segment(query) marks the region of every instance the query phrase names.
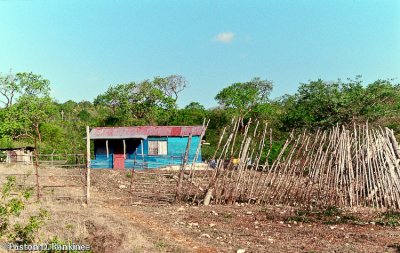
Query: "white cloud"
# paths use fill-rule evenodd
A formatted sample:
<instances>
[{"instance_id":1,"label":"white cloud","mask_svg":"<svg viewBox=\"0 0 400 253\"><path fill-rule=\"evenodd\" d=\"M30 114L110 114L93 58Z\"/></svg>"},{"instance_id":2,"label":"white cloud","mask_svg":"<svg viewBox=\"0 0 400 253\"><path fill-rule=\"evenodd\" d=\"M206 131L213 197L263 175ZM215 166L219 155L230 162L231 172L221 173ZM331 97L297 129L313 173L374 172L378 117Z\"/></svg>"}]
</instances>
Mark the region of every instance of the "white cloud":
<instances>
[{"instance_id":1,"label":"white cloud","mask_svg":"<svg viewBox=\"0 0 400 253\"><path fill-rule=\"evenodd\" d=\"M233 41L234 37L234 33L230 32L222 32L218 34L215 38L215 39L217 42L226 43L231 43Z\"/></svg>"}]
</instances>

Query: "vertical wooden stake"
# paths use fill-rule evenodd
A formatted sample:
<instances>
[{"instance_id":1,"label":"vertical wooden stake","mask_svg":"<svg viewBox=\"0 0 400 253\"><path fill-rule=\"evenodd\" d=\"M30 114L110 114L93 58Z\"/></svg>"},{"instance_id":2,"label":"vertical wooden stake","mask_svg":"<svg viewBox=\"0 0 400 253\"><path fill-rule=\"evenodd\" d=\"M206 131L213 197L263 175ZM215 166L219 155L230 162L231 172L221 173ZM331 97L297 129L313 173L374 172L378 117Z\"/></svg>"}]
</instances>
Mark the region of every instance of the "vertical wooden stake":
<instances>
[{"instance_id":1,"label":"vertical wooden stake","mask_svg":"<svg viewBox=\"0 0 400 253\"><path fill-rule=\"evenodd\" d=\"M108 140L106 140L106 148L107 160L109 157L109 149Z\"/></svg>"},{"instance_id":2,"label":"vertical wooden stake","mask_svg":"<svg viewBox=\"0 0 400 253\"><path fill-rule=\"evenodd\" d=\"M86 137L87 155L86 153L87 159L87 164L86 183L86 204L89 204L90 194L90 166L91 161L90 156L90 133L89 126L86 126Z\"/></svg>"},{"instance_id":3,"label":"vertical wooden stake","mask_svg":"<svg viewBox=\"0 0 400 253\"><path fill-rule=\"evenodd\" d=\"M38 166L39 168L38 159L38 153L37 149L38 149L37 145L37 141L36 136L34 140L35 150L35 169L36 183L37 197L37 201L41 200L40 199L40 192L39 179L39 175Z\"/></svg>"},{"instance_id":4,"label":"vertical wooden stake","mask_svg":"<svg viewBox=\"0 0 400 253\"><path fill-rule=\"evenodd\" d=\"M132 194L133 190L134 176L134 172L136 165L136 153L135 151L134 158L134 163L133 167L131 171L131 176L130 187L130 191Z\"/></svg>"},{"instance_id":5,"label":"vertical wooden stake","mask_svg":"<svg viewBox=\"0 0 400 253\"><path fill-rule=\"evenodd\" d=\"M177 185L177 189L176 196L175 200L178 200L180 197L182 185L183 175L184 177L184 172L188 158L189 152L190 147L192 138L192 133L190 133L187 144L184 158L181 166L178 180Z\"/></svg>"},{"instance_id":6,"label":"vertical wooden stake","mask_svg":"<svg viewBox=\"0 0 400 253\"><path fill-rule=\"evenodd\" d=\"M143 170L145 164L144 149L144 145L143 147L144 143L142 138L141 141L141 148L142 162L142 166L141 166Z\"/></svg>"},{"instance_id":7,"label":"vertical wooden stake","mask_svg":"<svg viewBox=\"0 0 400 253\"><path fill-rule=\"evenodd\" d=\"M51 166L54 167L54 154L55 150L54 149L51 155Z\"/></svg>"},{"instance_id":8,"label":"vertical wooden stake","mask_svg":"<svg viewBox=\"0 0 400 253\"><path fill-rule=\"evenodd\" d=\"M126 142L124 138L123 140L123 147L124 159L126 159Z\"/></svg>"}]
</instances>

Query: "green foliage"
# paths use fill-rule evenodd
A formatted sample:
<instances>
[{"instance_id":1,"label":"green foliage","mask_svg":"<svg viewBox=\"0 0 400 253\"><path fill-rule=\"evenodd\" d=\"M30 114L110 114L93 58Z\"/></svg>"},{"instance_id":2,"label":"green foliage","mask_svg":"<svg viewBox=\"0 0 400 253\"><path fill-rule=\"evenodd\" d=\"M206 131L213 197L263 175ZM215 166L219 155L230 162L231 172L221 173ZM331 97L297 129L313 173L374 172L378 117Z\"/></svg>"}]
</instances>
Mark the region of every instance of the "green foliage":
<instances>
[{"instance_id":1,"label":"green foliage","mask_svg":"<svg viewBox=\"0 0 400 253\"><path fill-rule=\"evenodd\" d=\"M363 112L370 120L376 120L380 118L400 115L400 84L394 85L388 80L378 80L368 85L365 91L365 95L364 100L366 105Z\"/></svg>"},{"instance_id":2,"label":"green foliage","mask_svg":"<svg viewBox=\"0 0 400 253\"><path fill-rule=\"evenodd\" d=\"M296 210L295 213L295 215L288 218L287 221L290 222L301 222L306 223L310 222L310 217L309 219L310 213L308 211L300 210Z\"/></svg>"},{"instance_id":3,"label":"green foliage","mask_svg":"<svg viewBox=\"0 0 400 253\"><path fill-rule=\"evenodd\" d=\"M11 137L6 135L2 135L0 139L0 147L5 148L9 148L13 146L13 139Z\"/></svg>"},{"instance_id":4,"label":"green foliage","mask_svg":"<svg viewBox=\"0 0 400 253\"><path fill-rule=\"evenodd\" d=\"M301 84L296 95L283 97L281 102L284 108L284 112L282 120L285 131L295 128L316 128L320 127L325 128L329 128L337 124L350 124L358 122L364 122L368 120L372 122L388 117L399 116L400 106L400 86L387 81L379 80L369 85L365 88L362 84L361 77L357 76L355 80L348 79L346 83L339 80L335 82L327 82L320 79L305 84Z\"/></svg>"},{"instance_id":5,"label":"green foliage","mask_svg":"<svg viewBox=\"0 0 400 253\"><path fill-rule=\"evenodd\" d=\"M323 211L323 215L326 216L338 216L342 214L342 212L338 207L334 206L329 206Z\"/></svg>"},{"instance_id":6,"label":"green foliage","mask_svg":"<svg viewBox=\"0 0 400 253\"><path fill-rule=\"evenodd\" d=\"M231 213L223 213L222 215L224 219L232 219L233 218L233 214Z\"/></svg>"},{"instance_id":7,"label":"green foliage","mask_svg":"<svg viewBox=\"0 0 400 253\"><path fill-rule=\"evenodd\" d=\"M47 121L53 113L54 104L49 95L50 90L49 81L38 75L31 73L17 73L15 76L11 74L6 77L8 78L0 77L0 88L5 108L0 109L0 139L4 136L8 136L14 139L21 137L21 136L33 138L35 136L40 139L40 134L39 127L42 122ZM14 104L15 98L17 102Z\"/></svg>"},{"instance_id":8,"label":"green foliage","mask_svg":"<svg viewBox=\"0 0 400 253\"><path fill-rule=\"evenodd\" d=\"M287 221L290 222L295 222L293 221L306 223L313 222L321 222L325 224L341 224L346 223L359 224L359 219L350 213L346 213L342 210L335 206L329 206L325 208L318 210L312 210L306 209L296 210L293 216L288 217Z\"/></svg>"},{"instance_id":9,"label":"green foliage","mask_svg":"<svg viewBox=\"0 0 400 253\"><path fill-rule=\"evenodd\" d=\"M246 115L249 112L257 105L267 103L270 94L272 90L272 82L267 80L262 80L259 78L255 78L250 81L243 83L235 83L225 88L218 93L214 98L225 108L231 108L235 112L242 116Z\"/></svg>"},{"instance_id":10,"label":"green foliage","mask_svg":"<svg viewBox=\"0 0 400 253\"><path fill-rule=\"evenodd\" d=\"M48 213L45 209L41 209L37 215L30 216L27 224L22 225L24 224L16 223L14 226L14 233L9 236L10 239L21 244L26 244L34 242L37 235L36 236L37 231L41 228L44 223L45 219L48 217Z\"/></svg>"},{"instance_id":11,"label":"green foliage","mask_svg":"<svg viewBox=\"0 0 400 253\"><path fill-rule=\"evenodd\" d=\"M221 107L207 109L198 102L192 102L183 108L177 109L178 94L187 86L187 82L182 76L176 75L155 78L137 83L133 82L109 86L107 91L98 95L93 102L87 101L76 102L70 100L60 104L49 96L51 83L40 75L22 72L23 73L0 75L0 101L4 106L0 110L0 147L11 147L21 145L33 145L33 139L38 138L39 153L73 153L84 152L85 147L84 138L86 124L92 127L101 126L170 125L202 125L204 118L210 119L210 123L204 139L211 145L202 145L202 157L207 160L212 157L224 127L230 125L233 117L242 116L245 123L250 119L268 123L268 127L273 128L273 141L269 161L275 159L285 139L292 130L299 132L306 128L313 130L330 127L337 124L349 124L368 121L372 124L391 127L396 133L400 133L400 86L391 80L378 80L370 84L363 84L360 75L354 79L340 80L329 82L320 79L301 84L296 93L273 100L269 99L272 88L272 81L255 78L247 82L233 84L219 91L215 98ZM267 157L261 157L262 163Z\"/></svg>"},{"instance_id":12,"label":"green foliage","mask_svg":"<svg viewBox=\"0 0 400 253\"><path fill-rule=\"evenodd\" d=\"M183 91L186 87L187 83L186 79L182 76L178 75L169 75L171 76L163 77L155 77L152 83L159 89L163 92L164 96L169 97L170 97L176 101L178 98L178 94Z\"/></svg>"},{"instance_id":13,"label":"green foliage","mask_svg":"<svg viewBox=\"0 0 400 253\"><path fill-rule=\"evenodd\" d=\"M378 224L382 225L387 226L395 227L400 226L400 212L392 210L390 210L388 211L383 213L381 217L378 221Z\"/></svg>"},{"instance_id":14,"label":"green foliage","mask_svg":"<svg viewBox=\"0 0 400 253\"><path fill-rule=\"evenodd\" d=\"M201 125L204 119L208 117L208 112L200 103L196 102L192 102L184 108L180 110L177 111L174 117L173 116L171 120L168 125Z\"/></svg>"},{"instance_id":15,"label":"green foliage","mask_svg":"<svg viewBox=\"0 0 400 253\"><path fill-rule=\"evenodd\" d=\"M146 80L138 84L134 83L122 84L111 86L105 93L100 95L95 99L94 103L96 106L108 108L109 112L102 121L105 123L115 125L134 125L149 124L154 125L158 123L165 124L169 121L169 117L175 113L176 105L175 99L166 95L165 91L159 88L160 78L157 78L152 81Z\"/></svg>"},{"instance_id":16,"label":"green foliage","mask_svg":"<svg viewBox=\"0 0 400 253\"><path fill-rule=\"evenodd\" d=\"M156 242L155 245L157 249L157 250L164 251L164 250L167 246L167 245L164 241L160 240Z\"/></svg>"},{"instance_id":17,"label":"green foliage","mask_svg":"<svg viewBox=\"0 0 400 253\"><path fill-rule=\"evenodd\" d=\"M58 114L56 107L50 97L39 97L28 95L19 98L17 105L16 103L17 110L21 111L23 115L20 120L24 123L24 127L25 133L38 138L40 143L41 140L40 125L45 122L47 122L51 120L53 116Z\"/></svg>"},{"instance_id":18,"label":"green foliage","mask_svg":"<svg viewBox=\"0 0 400 253\"><path fill-rule=\"evenodd\" d=\"M23 113L20 109L15 106L11 106L6 108L0 109L0 136L3 138L8 138L12 139L21 134L24 133L24 129L26 125L25 120Z\"/></svg>"},{"instance_id":19,"label":"green foliage","mask_svg":"<svg viewBox=\"0 0 400 253\"><path fill-rule=\"evenodd\" d=\"M16 182L16 178L8 176L6 182L2 185L0 201L0 238L6 239L10 242L18 243L22 244L31 243L35 241L38 231L43 224L48 215L47 210L41 209L37 215L30 215L25 223L21 223L17 220L15 218L20 216L26 207L26 201L32 196L32 189L18 189Z\"/></svg>"},{"instance_id":20,"label":"green foliage","mask_svg":"<svg viewBox=\"0 0 400 253\"><path fill-rule=\"evenodd\" d=\"M6 108L12 106L15 98L22 96L31 96L35 97L44 96L48 96L50 91L49 81L41 76L36 74L24 72L21 72L14 75L10 73L4 76L0 74L0 93L2 97L0 100Z\"/></svg>"},{"instance_id":21,"label":"green foliage","mask_svg":"<svg viewBox=\"0 0 400 253\"><path fill-rule=\"evenodd\" d=\"M27 96L36 97L45 96L43 97L49 96L50 88L50 84L49 80L45 79L40 75L34 74L31 72L29 73L25 72L21 72L23 73L18 73L16 74L17 82L19 82L19 89L22 90L22 95Z\"/></svg>"}]
</instances>

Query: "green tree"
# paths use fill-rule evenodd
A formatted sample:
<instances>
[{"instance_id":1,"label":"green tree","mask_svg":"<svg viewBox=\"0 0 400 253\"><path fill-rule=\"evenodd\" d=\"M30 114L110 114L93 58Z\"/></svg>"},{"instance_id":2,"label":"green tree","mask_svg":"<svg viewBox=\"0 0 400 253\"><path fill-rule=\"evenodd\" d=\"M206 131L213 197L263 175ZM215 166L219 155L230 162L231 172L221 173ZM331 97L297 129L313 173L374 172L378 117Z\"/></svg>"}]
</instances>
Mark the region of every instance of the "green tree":
<instances>
[{"instance_id":1,"label":"green tree","mask_svg":"<svg viewBox=\"0 0 400 253\"><path fill-rule=\"evenodd\" d=\"M159 124L167 124L170 118L176 111L176 98L166 95L165 91L159 88L160 78L157 78L152 81L146 80L140 83L135 83L121 84L109 87L109 88L105 93L100 95L95 99L94 104L99 107L105 107L109 109L110 113L103 121L108 125L125 125L146 124L150 124L154 125Z\"/></svg>"},{"instance_id":2,"label":"green tree","mask_svg":"<svg viewBox=\"0 0 400 253\"><path fill-rule=\"evenodd\" d=\"M183 76L177 75L169 75L171 76L163 77L155 77L153 81L154 84L163 92L166 97L172 97L176 102L178 98L178 94L184 90L187 86L187 81Z\"/></svg>"},{"instance_id":3,"label":"green tree","mask_svg":"<svg viewBox=\"0 0 400 253\"><path fill-rule=\"evenodd\" d=\"M296 94L292 96L285 96L281 101L283 108L282 124L288 129L305 127L312 128L318 127L327 128L337 124L351 124L357 122L364 122L368 120L372 122L399 115L400 97L399 85L393 84L389 81L385 81L379 80L369 85L365 88L362 83L361 77L357 76L354 80L348 78L346 82L339 80L332 82L327 82L321 79L300 85Z\"/></svg>"},{"instance_id":4,"label":"green tree","mask_svg":"<svg viewBox=\"0 0 400 253\"><path fill-rule=\"evenodd\" d=\"M316 81L312 81L309 83L301 84L297 93L293 96L287 96L283 99L286 106L286 113L284 120L284 125L288 128L294 127L295 128L299 127L322 126L332 126L338 122L338 105L340 92L338 83L329 83L319 79Z\"/></svg>"},{"instance_id":5,"label":"green tree","mask_svg":"<svg viewBox=\"0 0 400 253\"><path fill-rule=\"evenodd\" d=\"M224 108L231 109L239 115L243 117L253 110L256 105L260 104L267 103L269 99L269 96L272 90L273 86L272 82L267 80L263 80L259 78L255 78L250 81L243 83L235 83L225 88L218 93L215 97L219 104Z\"/></svg>"},{"instance_id":6,"label":"green tree","mask_svg":"<svg viewBox=\"0 0 400 253\"><path fill-rule=\"evenodd\" d=\"M0 101L5 107L8 107L12 105L14 97L20 92L21 88L18 84L16 76L11 73L10 73L6 75L0 75L0 93L2 97Z\"/></svg>"},{"instance_id":7,"label":"green tree","mask_svg":"<svg viewBox=\"0 0 400 253\"><path fill-rule=\"evenodd\" d=\"M3 97L3 102L5 108L0 109L0 132L1 138L10 138L17 139L20 137L29 137L34 138L34 135L41 139L39 126L41 122L47 120L52 113L49 109L52 103L51 99L49 97L50 86L49 85L49 81L40 75L24 72L22 72L15 75L11 74L5 77L1 77L0 86L0 92Z\"/></svg>"},{"instance_id":8,"label":"green tree","mask_svg":"<svg viewBox=\"0 0 400 253\"><path fill-rule=\"evenodd\" d=\"M400 115L400 84L392 84L390 80L378 80L366 86L365 92L363 98L365 104L363 113L365 114L367 118L371 120L375 120L387 117L395 117Z\"/></svg>"},{"instance_id":9,"label":"green tree","mask_svg":"<svg viewBox=\"0 0 400 253\"><path fill-rule=\"evenodd\" d=\"M14 101L16 97L27 95L34 96L38 96L43 95L48 96L50 89L48 80L43 78L41 75L34 74L31 72L22 72L15 74L10 73L7 75L0 75L0 94L2 97L0 101L6 108L12 106Z\"/></svg>"},{"instance_id":10,"label":"green tree","mask_svg":"<svg viewBox=\"0 0 400 253\"><path fill-rule=\"evenodd\" d=\"M171 119L170 124L173 125L201 125L204 119L208 117L208 112L204 107L204 106L197 102L192 102L189 104L184 108L177 111L175 116Z\"/></svg>"},{"instance_id":11,"label":"green tree","mask_svg":"<svg viewBox=\"0 0 400 253\"><path fill-rule=\"evenodd\" d=\"M20 120L24 123L24 128L23 130L25 134L33 138L37 137L39 142L42 140L40 130L40 125L51 120L54 116L58 114L55 105L50 97L39 97L31 95L26 95L19 98L17 104L15 105L18 111L22 112L22 116Z\"/></svg>"}]
</instances>

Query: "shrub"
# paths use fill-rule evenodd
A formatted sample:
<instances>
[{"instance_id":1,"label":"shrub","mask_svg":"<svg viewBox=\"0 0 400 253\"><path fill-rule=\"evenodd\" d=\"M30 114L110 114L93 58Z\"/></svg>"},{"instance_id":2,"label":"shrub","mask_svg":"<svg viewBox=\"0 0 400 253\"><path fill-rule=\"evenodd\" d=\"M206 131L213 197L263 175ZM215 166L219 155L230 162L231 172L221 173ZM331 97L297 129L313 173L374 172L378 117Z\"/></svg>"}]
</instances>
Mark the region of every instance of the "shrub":
<instances>
[{"instance_id":1,"label":"shrub","mask_svg":"<svg viewBox=\"0 0 400 253\"><path fill-rule=\"evenodd\" d=\"M25 209L27 200L32 196L32 189L19 188L16 183L16 178L10 175L2 186L0 200L0 239L7 239L9 243L25 244L34 242L36 238L38 231L43 224L48 214L46 210L40 209L38 214L29 216L26 223L20 223L17 219Z\"/></svg>"}]
</instances>

